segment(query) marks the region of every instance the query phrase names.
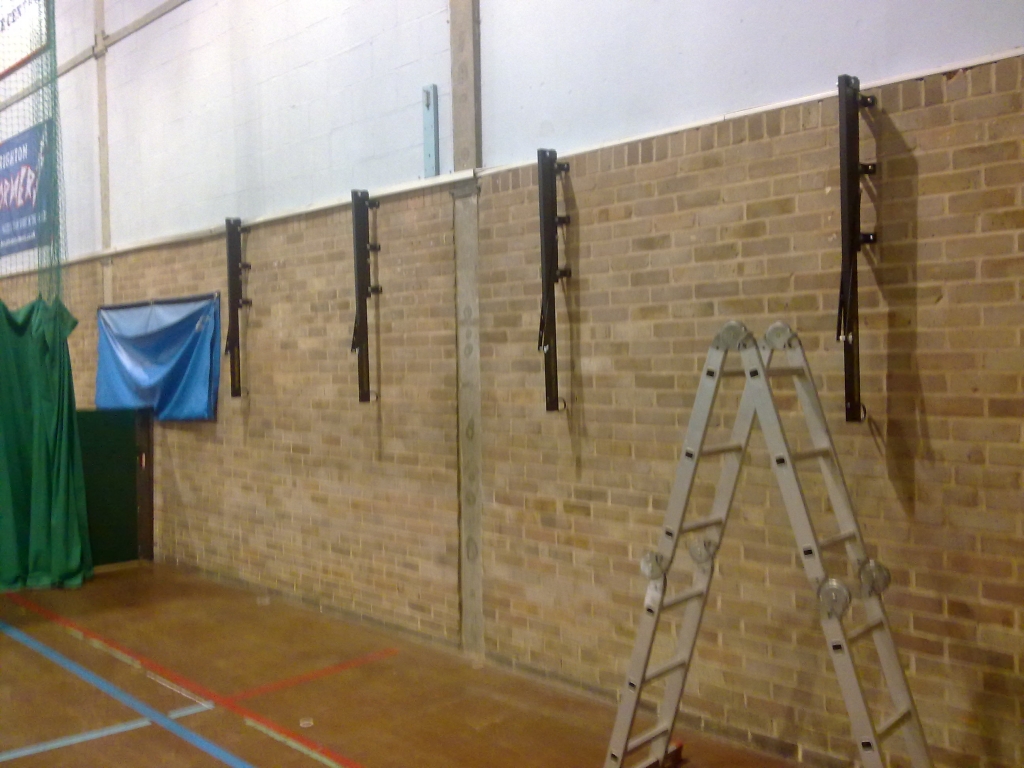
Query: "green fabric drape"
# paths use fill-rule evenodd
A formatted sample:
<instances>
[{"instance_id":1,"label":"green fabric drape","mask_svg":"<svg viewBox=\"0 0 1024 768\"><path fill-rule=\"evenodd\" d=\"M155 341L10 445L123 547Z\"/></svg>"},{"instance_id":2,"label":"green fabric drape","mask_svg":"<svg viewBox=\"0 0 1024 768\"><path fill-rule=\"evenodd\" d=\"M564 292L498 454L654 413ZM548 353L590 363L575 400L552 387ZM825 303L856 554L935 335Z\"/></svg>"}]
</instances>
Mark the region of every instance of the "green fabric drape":
<instances>
[{"instance_id":1,"label":"green fabric drape","mask_svg":"<svg viewBox=\"0 0 1024 768\"><path fill-rule=\"evenodd\" d=\"M13 312L0 301L0 591L27 587L78 586L92 574L83 473L71 367L67 338L78 322L59 300L49 305L41 298Z\"/></svg>"}]
</instances>

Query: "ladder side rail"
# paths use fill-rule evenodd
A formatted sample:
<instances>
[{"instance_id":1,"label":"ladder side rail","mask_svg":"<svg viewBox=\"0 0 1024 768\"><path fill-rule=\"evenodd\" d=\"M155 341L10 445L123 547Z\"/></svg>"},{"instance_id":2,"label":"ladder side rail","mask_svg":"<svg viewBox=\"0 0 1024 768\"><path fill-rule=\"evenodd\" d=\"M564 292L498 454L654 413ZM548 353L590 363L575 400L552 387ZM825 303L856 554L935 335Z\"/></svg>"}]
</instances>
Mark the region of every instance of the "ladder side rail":
<instances>
[{"instance_id":1,"label":"ladder side rail","mask_svg":"<svg viewBox=\"0 0 1024 768\"><path fill-rule=\"evenodd\" d=\"M652 741L649 757L663 759L671 743L671 736L692 661L695 646L715 569L715 555L725 529L751 433L756 412L753 394L746 386L740 399L729 442L741 445L743 451L724 454L714 499L708 519L718 520L721 524L708 528L702 535L703 541L710 544L710 560L695 570L693 588L703 588L703 596L700 600L694 599L686 604L680 626L673 658L686 659L687 663L667 676L662 700L658 709L658 724L670 724L666 733ZM765 368L770 362L772 350L765 350Z\"/></svg>"},{"instance_id":2,"label":"ladder side rail","mask_svg":"<svg viewBox=\"0 0 1024 768\"><path fill-rule=\"evenodd\" d=\"M853 532L854 536L845 542L849 559L859 566L868 559L843 472L804 350L794 335L787 347L787 360L791 366L804 368L805 376L795 378L796 391L815 448L828 448L830 457L818 459L833 511L837 518L841 532ZM891 628L880 595L869 595L863 600L866 616L866 625L875 625L871 632L890 697L897 712L908 710L911 717L902 725L907 750L911 757L914 768L933 768L918 713L891 632ZM858 745L866 766L873 760L881 761L878 734L866 704L859 716L847 700L853 734L870 733L872 746L865 755L863 739ZM860 683L855 671L845 630L840 626L842 641L848 661L832 653L834 665L841 684L846 680L847 684L842 686L845 698L849 682L855 679L860 690ZM835 619L822 620L830 648L836 646L825 625L827 620L835 631ZM854 702L858 709L864 698L862 688ZM847 672L840 672L840 667L848 667Z\"/></svg>"},{"instance_id":3,"label":"ladder side rail","mask_svg":"<svg viewBox=\"0 0 1024 768\"><path fill-rule=\"evenodd\" d=\"M756 394L757 417L768 449L773 470L781 492L806 575L816 589L823 584L827 577L801 485L777 408L757 351L741 350L741 355L747 375L747 384ZM877 746L877 737L860 681L849 650L840 616L822 615L821 623L851 723L853 736L859 747L859 752L864 768L885 768Z\"/></svg>"},{"instance_id":4,"label":"ladder side rail","mask_svg":"<svg viewBox=\"0 0 1024 768\"><path fill-rule=\"evenodd\" d=\"M671 738L678 712L679 705L692 662L694 648L705 609L711 582L714 574L713 562L708 569L699 569L694 580L704 586L704 593L701 598L690 601L685 607L679 632L676 659L685 655L687 659L686 663L666 676L663 696L658 708L657 720L659 724L665 724L669 726L666 732L651 742L649 754L649 759L663 759L671 744Z\"/></svg>"},{"instance_id":5,"label":"ladder side rail","mask_svg":"<svg viewBox=\"0 0 1024 768\"><path fill-rule=\"evenodd\" d=\"M642 687L642 678L648 664L659 617L657 611L651 612L645 611L641 616L627 674L627 680L620 697L616 718L611 734L605 768L618 768L626 756L626 747L630 733L633 727Z\"/></svg>"},{"instance_id":6,"label":"ladder side rail","mask_svg":"<svg viewBox=\"0 0 1024 768\"><path fill-rule=\"evenodd\" d=\"M932 768L933 764L927 746L927 742L916 705L895 643L893 639L890 624L880 595L870 595L863 600L868 623L879 620L882 624L871 633L890 697L897 712L909 709L910 719L902 725L905 747L910 755L913 768Z\"/></svg>"},{"instance_id":7,"label":"ladder side rail","mask_svg":"<svg viewBox=\"0 0 1024 768\"><path fill-rule=\"evenodd\" d=\"M807 421L813 447L829 449L829 457L818 459L833 511L839 522L840 532L854 532L854 537L845 542L849 559L859 565L868 560L859 524L855 515L842 468L812 376L805 350L794 334L786 345L786 358L791 366L804 368L805 376L795 378L796 392ZM932 768L926 740L913 697L891 633L891 628L880 595L868 595L863 602L867 618L865 624L874 627L871 632L890 697L897 712L910 710L910 718L903 726L907 751L911 754L913 768Z\"/></svg>"},{"instance_id":8,"label":"ladder side rail","mask_svg":"<svg viewBox=\"0 0 1024 768\"><path fill-rule=\"evenodd\" d=\"M721 371L729 351L711 347L706 363L702 370L679 460L664 519L663 532L659 546L659 554L666 558L665 562L666 568L674 555L678 534L689 500L694 478L705 439L712 410L720 387Z\"/></svg>"},{"instance_id":9,"label":"ladder side rail","mask_svg":"<svg viewBox=\"0 0 1024 768\"><path fill-rule=\"evenodd\" d=\"M840 618L833 616L821 616L821 624L828 649L849 717L852 737L855 743L863 768L885 768L873 720L864 695L862 686Z\"/></svg>"},{"instance_id":10,"label":"ladder side rail","mask_svg":"<svg viewBox=\"0 0 1024 768\"><path fill-rule=\"evenodd\" d=\"M741 397L728 443L740 446L740 450L723 454L723 459L710 512L707 519L720 521L721 525L709 527L709 534L704 535L705 540L712 538L716 546L720 541L734 498L743 461L747 451L756 413L755 395L749 388L745 387ZM767 349L762 366L767 367L770 363L772 351Z\"/></svg>"},{"instance_id":11,"label":"ladder side rail","mask_svg":"<svg viewBox=\"0 0 1024 768\"><path fill-rule=\"evenodd\" d=\"M658 550L663 559L663 567L667 570L674 557L678 535L689 499L701 449L703 445L712 409L719 390L722 369L729 350L712 346L702 371L669 499ZM640 619L635 642L610 739L604 768L618 768L626 757L626 748L633 725L660 615L661 603L661 599L652 610L645 610ZM694 461L687 457L687 448L694 451Z\"/></svg>"},{"instance_id":12,"label":"ladder side rail","mask_svg":"<svg viewBox=\"0 0 1024 768\"><path fill-rule=\"evenodd\" d=\"M753 393L757 417L769 454L769 459L784 501L789 521L799 548L806 575L815 586L825 580L826 576L800 481L791 458L791 453L764 370L757 347L740 351L747 375L747 386Z\"/></svg>"},{"instance_id":13,"label":"ladder side rail","mask_svg":"<svg viewBox=\"0 0 1024 768\"><path fill-rule=\"evenodd\" d=\"M813 446L817 448L828 448L830 457L819 459L819 465L833 511L839 523L840 532L853 532L854 536L845 542L848 558L858 566L868 559L859 524L855 515L840 461L827 422L804 350L798 340L794 338L789 345L786 356L791 365L804 367L805 376L795 378L796 393L806 419Z\"/></svg>"}]
</instances>

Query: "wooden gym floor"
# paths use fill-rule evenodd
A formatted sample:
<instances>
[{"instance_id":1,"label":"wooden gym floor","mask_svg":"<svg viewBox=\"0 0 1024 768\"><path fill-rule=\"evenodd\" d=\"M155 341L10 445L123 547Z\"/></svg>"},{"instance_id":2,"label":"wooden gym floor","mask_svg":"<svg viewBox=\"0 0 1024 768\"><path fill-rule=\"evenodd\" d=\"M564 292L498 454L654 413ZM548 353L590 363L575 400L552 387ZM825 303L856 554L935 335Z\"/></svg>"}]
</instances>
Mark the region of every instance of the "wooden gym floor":
<instances>
[{"instance_id":1,"label":"wooden gym floor","mask_svg":"<svg viewBox=\"0 0 1024 768\"><path fill-rule=\"evenodd\" d=\"M615 711L611 703L490 665L475 667L456 653L411 639L219 584L165 566L142 566L99 575L80 590L0 594L0 762L19 768L158 766L162 767L309 768L600 768ZM707 736L676 730L689 768L784 768L795 763L731 747Z\"/></svg>"}]
</instances>

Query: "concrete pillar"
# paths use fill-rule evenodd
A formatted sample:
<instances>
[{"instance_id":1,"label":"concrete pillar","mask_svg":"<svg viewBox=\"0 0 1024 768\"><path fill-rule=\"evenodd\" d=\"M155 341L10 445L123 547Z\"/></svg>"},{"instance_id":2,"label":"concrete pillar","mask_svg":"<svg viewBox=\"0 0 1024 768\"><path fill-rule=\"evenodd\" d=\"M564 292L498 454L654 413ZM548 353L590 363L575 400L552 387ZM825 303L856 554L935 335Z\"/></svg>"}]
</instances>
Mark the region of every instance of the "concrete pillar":
<instances>
[{"instance_id":1,"label":"concrete pillar","mask_svg":"<svg viewBox=\"0 0 1024 768\"><path fill-rule=\"evenodd\" d=\"M454 170L458 171L482 167L482 157L480 98L480 27L479 0L449 0L450 22L454 156Z\"/></svg>"},{"instance_id":2,"label":"concrete pillar","mask_svg":"<svg viewBox=\"0 0 1024 768\"><path fill-rule=\"evenodd\" d=\"M482 658L484 651L482 536L483 505L481 411L481 370L480 366L478 269L479 255L478 220L478 183L474 177L453 190L456 273L456 292L458 368L458 453L459 459L461 636L463 651Z\"/></svg>"},{"instance_id":3,"label":"concrete pillar","mask_svg":"<svg viewBox=\"0 0 1024 768\"><path fill-rule=\"evenodd\" d=\"M111 247L110 196L109 163L108 118L106 64L106 44L104 0L94 0L94 54L96 61L98 111L99 185L101 216L101 247L105 250Z\"/></svg>"},{"instance_id":4,"label":"concrete pillar","mask_svg":"<svg viewBox=\"0 0 1024 768\"><path fill-rule=\"evenodd\" d=\"M482 462L478 279L479 243L478 205L480 191L474 177L453 189L456 274L456 292L458 363L458 431L460 512L460 571L462 647L469 654L482 658L484 650L482 539ZM479 0L449 0L451 48L454 170L459 171L482 167L480 92Z\"/></svg>"}]
</instances>

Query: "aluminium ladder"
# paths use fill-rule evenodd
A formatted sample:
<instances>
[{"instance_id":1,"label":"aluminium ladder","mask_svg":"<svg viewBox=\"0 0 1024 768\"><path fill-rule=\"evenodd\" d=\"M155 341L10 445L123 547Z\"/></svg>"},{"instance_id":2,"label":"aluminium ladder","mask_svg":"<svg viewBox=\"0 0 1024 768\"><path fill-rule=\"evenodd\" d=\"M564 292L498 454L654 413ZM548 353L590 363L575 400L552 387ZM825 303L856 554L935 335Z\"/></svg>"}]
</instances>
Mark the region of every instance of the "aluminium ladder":
<instances>
[{"instance_id":1,"label":"aluminium ladder","mask_svg":"<svg viewBox=\"0 0 1024 768\"><path fill-rule=\"evenodd\" d=\"M806 574L817 591L821 624L851 723L852 732L863 768L885 768L879 745L890 735L902 731L913 768L932 768L922 726L902 668L880 596L891 579L887 568L868 558L831 437L803 349L796 334L784 323L775 323L759 341L738 321L727 322L712 344L699 383L657 550L646 554L640 566L649 583L604 768L655 768L668 764L670 741L714 570L714 559L726 522L756 414L760 424ZM872 638L895 713L876 726L864 696L849 646L868 638ZM799 463L817 461L840 532L821 540L816 536L796 469ZM774 377L791 377L808 427L812 449L798 452L790 450L768 380ZM729 442L716 446L703 445L722 377L741 376L746 379ZM843 546L859 577L865 623L856 628L846 629L841 621L851 602L851 591L843 582L826 574L821 552ZM683 522L699 459L717 455L724 457L710 513L704 518ZM682 611L673 658L652 668L650 656L661 612L681 607ZM696 566L691 587L666 596L666 577L675 556L680 536L696 534L688 550ZM654 680L664 680L664 689L655 727L630 739L642 689ZM725 370L728 353L738 352L742 368ZM786 366L769 367L774 353L785 358ZM649 750L645 758L629 763L646 746Z\"/></svg>"}]
</instances>

